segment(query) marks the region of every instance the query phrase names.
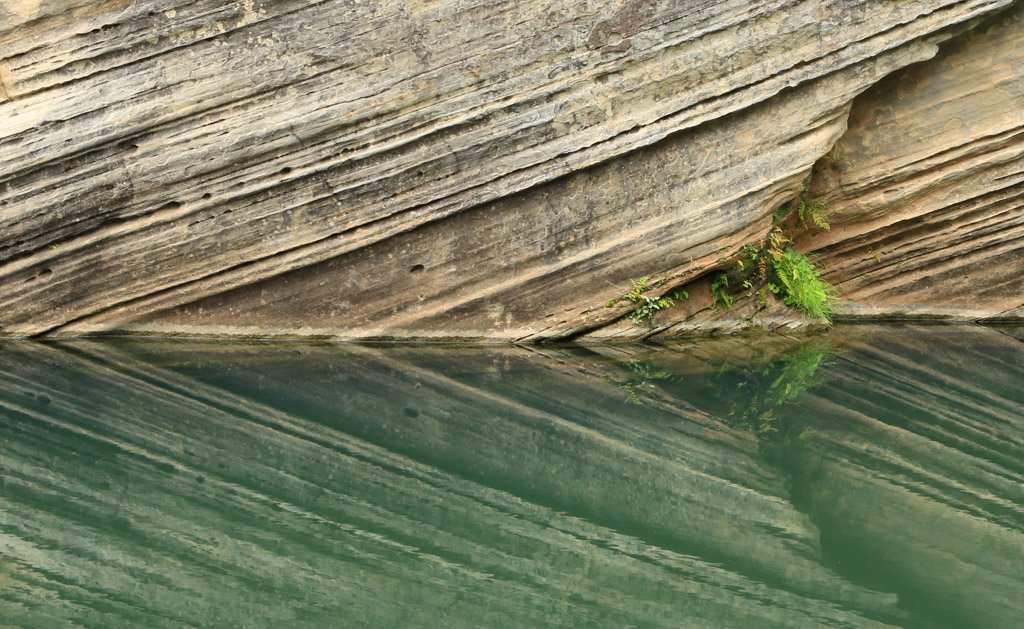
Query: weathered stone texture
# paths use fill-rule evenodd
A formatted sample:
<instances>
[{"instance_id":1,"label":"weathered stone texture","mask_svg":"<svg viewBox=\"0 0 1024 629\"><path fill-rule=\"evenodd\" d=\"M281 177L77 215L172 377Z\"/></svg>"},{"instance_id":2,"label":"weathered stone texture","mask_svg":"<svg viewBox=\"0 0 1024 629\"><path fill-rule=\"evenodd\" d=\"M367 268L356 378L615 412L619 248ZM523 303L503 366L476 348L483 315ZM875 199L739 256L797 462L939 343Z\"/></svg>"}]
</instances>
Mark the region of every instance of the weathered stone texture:
<instances>
[{"instance_id":1,"label":"weathered stone texture","mask_svg":"<svg viewBox=\"0 0 1024 629\"><path fill-rule=\"evenodd\" d=\"M1012 242L1022 214L1009 191L1019 174L1020 48L1020 11L990 20L1009 0L885 2L505 2L274 2L65 1L44 3L21 1L0 6L0 333L14 336L122 331L161 333L537 339L638 335L738 326L751 309L709 313L706 294L659 318L656 329L637 328L603 304L628 290L631 276L669 277L666 290L697 280L728 263L729 253L764 236L775 208L794 194L810 167L843 135L854 102L853 124L840 143L851 159L840 193L828 189L839 224L860 224L813 242L851 302L846 312L902 312L935 301L918 275L898 273L890 284L864 284L864 248L884 233L874 215L892 215L887 160L928 151L950 172L944 179L912 158L898 176L922 185L901 187L900 213L953 223L974 211L991 217L965 248L990 251L1011 276L1022 260ZM982 29L952 42L934 61L907 70L916 86L910 102L887 103L907 136L901 145L861 136L874 124L868 103L886 96L892 73L936 56L940 44L981 23ZM989 316L1022 305L1005 283L982 272L951 308L971 316ZM931 229L931 263L951 266L932 280L946 286L965 264L986 267L986 254L954 255L950 237ZM963 194L976 204L940 219L925 202L956 177L973 182ZM935 117L921 111L943 102L945 135L914 134ZM789 309L775 307L761 319L767 325L798 323ZM846 199L851 185L882 202ZM943 63L966 70L932 78ZM917 210L903 210L904 195L914 195ZM996 295L979 307L976 289Z\"/></svg>"},{"instance_id":2,"label":"weathered stone texture","mask_svg":"<svg viewBox=\"0 0 1024 629\"><path fill-rule=\"evenodd\" d=\"M848 302L842 311L851 315L899 314L965 318L1004 318L1024 304L1024 111L1024 5L945 45L937 58L893 75L855 100L847 132L837 145L837 158L824 164L818 188L829 202L833 230L808 239L803 246L817 250L828 266L828 278L838 285Z\"/></svg>"}]
</instances>

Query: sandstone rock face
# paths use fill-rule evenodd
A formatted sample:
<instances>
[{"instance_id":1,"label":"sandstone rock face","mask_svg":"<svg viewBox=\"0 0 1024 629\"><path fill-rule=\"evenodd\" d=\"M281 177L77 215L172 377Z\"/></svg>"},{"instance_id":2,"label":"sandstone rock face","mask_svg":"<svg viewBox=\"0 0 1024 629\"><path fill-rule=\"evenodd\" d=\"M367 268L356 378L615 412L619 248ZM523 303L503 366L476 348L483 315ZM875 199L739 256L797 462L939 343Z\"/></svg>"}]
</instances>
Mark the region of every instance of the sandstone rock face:
<instances>
[{"instance_id":1,"label":"sandstone rock face","mask_svg":"<svg viewBox=\"0 0 1024 629\"><path fill-rule=\"evenodd\" d=\"M847 302L842 311L852 315L901 314L943 317L1020 318L1024 302L1024 96L1024 6L948 43L934 59L891 76L855 100L849 119L849 129L836 146L836 159L825 161L817 187L828 201L833 230L810 237L803 247L816 250L828 264L828 278L838 286Z\"/></svg>"},{"instance_id":2,"label":"sandstone rock face","mask_svg":"<svg viewBox=\"0 0 1024 629\"><path fill-rule=\"evenodd\" d=\"M1021 171L1022 27L1020 6L1008 0L657 3L641 0L587 2L312 2L301 5L271 0L171 2L7 2L0 11L0 332L9 336L122 333L538 340L642 336L757 325L800 325L800 317L785 306L739 301L731 311L709 309L708 274L728 268L740 246L763 239L777 207L795 195L814 164L838 142L844 161L818 162L813 190L831 203L836 228L798 244L818 252L847 301L840 312L852 315L920 314L980 318L1021 316ZM605 308L641 275L659 279L658 294L686 286L691 298L638 327L623 306Z\"/></svg>"}]
</instances>

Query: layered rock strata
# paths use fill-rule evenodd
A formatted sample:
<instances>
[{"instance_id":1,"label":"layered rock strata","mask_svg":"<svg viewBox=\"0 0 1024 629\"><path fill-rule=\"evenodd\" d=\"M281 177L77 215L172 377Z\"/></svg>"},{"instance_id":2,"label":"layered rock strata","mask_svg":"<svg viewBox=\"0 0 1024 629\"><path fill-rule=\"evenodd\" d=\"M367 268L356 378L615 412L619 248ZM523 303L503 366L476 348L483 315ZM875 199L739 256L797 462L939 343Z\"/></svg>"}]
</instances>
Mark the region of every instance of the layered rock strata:
<instances>
[{"instance_id":1,"label":"layered rock strata","mask_svg":"<svg viewBox=\"0 0 1024 629\"><path fill-rule=\"evenodd\" d=\"M0 218L0 333L13 336L124 333L540 340L678 333L748 325L797 325L800 317L778 303L765 312L748 303L731 312L710 311L706 277L727 267L740 247L763 238L779 205L794 196L813 164L839 142L850 164L820 190L835 208L837 229L813 243L848 300L843 313L1016 316L1023 300L1010 279L1019 267L1019 190L1020 8L1008 0L830 3L793 1L672 3L407 3L238 1L75 3L15 2L0 8ZM657 316L654 327L631 325L623 308L604 308L642 275L665 280L659 291L694 283L687 304ZM960 283L957 301L941 302L941 287ZM890 124L873 113L878 102L892 107ZM891 142L874 127L898 125ZM993 262L1008 272L986 275Z\"/></svg>"}]
</instances>

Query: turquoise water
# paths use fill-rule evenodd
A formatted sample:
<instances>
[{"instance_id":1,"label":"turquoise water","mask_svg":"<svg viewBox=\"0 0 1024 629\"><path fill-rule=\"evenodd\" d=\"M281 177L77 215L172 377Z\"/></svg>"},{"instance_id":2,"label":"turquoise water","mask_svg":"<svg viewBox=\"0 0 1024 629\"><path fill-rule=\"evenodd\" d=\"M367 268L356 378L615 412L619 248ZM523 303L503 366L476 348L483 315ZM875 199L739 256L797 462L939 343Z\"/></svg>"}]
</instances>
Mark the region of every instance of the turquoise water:
<instances>
[{"instance_id":1,"label":"turquoise water","mask_svg":"<svg viewBox=\"0 0 1024 629\"><path fill-rule=\"evenodd\" d=\"M0 343L0 626L21 627L1020 627L1024 610L1024 330L1019 328L852 326L817 336L706 340L660 345L541 347L356 346L331 344L128 341Z\"/></svg>"}]
</instances>

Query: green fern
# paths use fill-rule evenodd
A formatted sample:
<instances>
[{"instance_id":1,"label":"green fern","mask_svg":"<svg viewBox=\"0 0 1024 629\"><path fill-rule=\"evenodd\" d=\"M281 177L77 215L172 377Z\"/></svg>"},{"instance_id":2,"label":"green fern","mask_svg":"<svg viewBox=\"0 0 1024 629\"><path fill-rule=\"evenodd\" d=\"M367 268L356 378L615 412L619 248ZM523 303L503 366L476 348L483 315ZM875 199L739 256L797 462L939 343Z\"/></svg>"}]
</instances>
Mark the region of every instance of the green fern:
<instances>
[{"instance_id":1,"label":"green fern","mask_svg":"<svg viewBox=\"0 0 1024 629\"><path fill-rule=\"evenodd\" d=\"M638 305L628 316L633 325L642 325L645 319L653 325L653 317L658 311L669 308L675 305L676 300L688 299L688 293L681 289L674 291L671 296L667 295L655 298L642 294L651 288L649 285L650 277L645 276L636 280L630 279L632 289L620 297L606 303L606 307L614 307L618 302L627 301ZM658 282L657 286L663 285L667 280L663 279Z\"/></svg>"},{"instance_id":2,"label":"green fern","mask_svg":"<svg viewBox=\"0 0 1024 629\"><path fill-rule=\"evenodd\" d=\"M728 276L724 273L719 273L712 282L710 289L711 295L711 308L715 309L720 302L726 310L732 307L733 299L726 290L728 283Z\"/></svg>"},{"instance_id":3,"label":"green fern","mask_svg":"<svg viewBox=\"0 0 1024 629\"><path fill-rule=\"evenodd\" d=\"M838 301L837 291L833 286L821 279L820 273L808 257L788 247L773 261L775 276L779 283L768 283L769 290L783 298L785 303L795 308L809 318L821 318L831 322L834 306Z\"/></svg>"},{"instance_id":4,"label":"green fern","mask_svg":"<svg viewBox=\"0 0 1024 629\"><path fill-rule=\"evenodd\" d=\"M800 225L805 225L809 222L824 230L829 230L830 226L825 215L827 207L827 203L823 201L815 199L802 200L799 204L797 211Z\"/></svg>"}]
</instances>

